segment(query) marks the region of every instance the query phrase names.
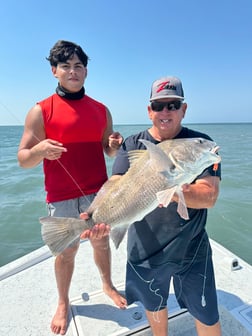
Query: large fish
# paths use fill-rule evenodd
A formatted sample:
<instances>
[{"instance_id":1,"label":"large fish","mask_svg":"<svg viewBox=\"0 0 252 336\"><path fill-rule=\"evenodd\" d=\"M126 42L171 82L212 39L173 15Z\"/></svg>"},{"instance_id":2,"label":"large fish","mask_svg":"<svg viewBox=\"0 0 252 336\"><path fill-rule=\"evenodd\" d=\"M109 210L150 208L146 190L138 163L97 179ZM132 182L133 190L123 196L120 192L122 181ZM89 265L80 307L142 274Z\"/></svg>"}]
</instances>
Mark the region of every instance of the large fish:
<instances>
[{"instance_id":1,"label":"large fish","mask_svg":"<svg viewBox=\"0 0 252 336\"><path fill-rule=\"evenodd\" d=\"M160 204L166 207L168 206L175 192L179 195L179 199L177 211L182 218L188 219L188 214L187 209L181 188L182 184L191 183L205 169L215 163L219 163L221 159L217 152L219 148L214 142L201 138L189 138L187 139L181 139L167 140L156 145L146 140L140 140L145 146L147 150L136 150L129 152L130 167L126 174L114 180L109 180L104 184L87 210L86 210L90 217L88 220L72 218L54 217L44 217L39 219L42 225L42 238L54 255L58 255L74 240L85 230L91 228L98 223L105 223L110 225L111 229L111 237L116 247L118 247L124 236L129 225L140 220L153 210Z\"/></svg>"}]
</instances>

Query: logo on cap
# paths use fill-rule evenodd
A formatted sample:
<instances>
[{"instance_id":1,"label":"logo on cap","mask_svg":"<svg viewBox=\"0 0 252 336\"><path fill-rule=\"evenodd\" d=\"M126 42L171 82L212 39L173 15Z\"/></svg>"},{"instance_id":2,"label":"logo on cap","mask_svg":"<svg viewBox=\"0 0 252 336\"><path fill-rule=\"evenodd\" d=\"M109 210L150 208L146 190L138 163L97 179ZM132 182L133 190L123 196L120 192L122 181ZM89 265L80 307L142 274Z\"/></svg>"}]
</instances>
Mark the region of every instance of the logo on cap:
<instances>
[{"instance_id":1,"label":"logo on cap","mask_svg":"<svg viewBox=\"0 0 252 336\"><path fill-rule=\"evenodd\" d=\"M166 81L162 83L161 83L158 85L159 87L156 92L158 93L159 92L165 89L170 90L176 90L176 86L174 85L169 85L170 81Z\"/></svg>"}]
</instances>

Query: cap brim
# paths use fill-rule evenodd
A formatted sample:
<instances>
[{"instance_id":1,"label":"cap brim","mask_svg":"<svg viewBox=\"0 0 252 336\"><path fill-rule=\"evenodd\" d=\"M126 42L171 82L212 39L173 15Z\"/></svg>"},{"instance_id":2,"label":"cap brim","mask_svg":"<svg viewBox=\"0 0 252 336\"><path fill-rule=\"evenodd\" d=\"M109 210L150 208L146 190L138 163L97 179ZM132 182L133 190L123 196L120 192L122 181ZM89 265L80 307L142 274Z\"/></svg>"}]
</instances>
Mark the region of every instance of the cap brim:
<instances>
[{"instance_id":1,"label":"cap brim","mask_svg":"<svg viewBox=\"0 0 252 336\"><path fill-rule=\"evenodd\" d=\"M175 95L168 95L170 96L165 95L163 96L159 96L155 98L155 97L150 99L150 102L162 99L172 98L181 99L179 100L183 100L186 98L181 96Z\"/></svg>"}]
</instances>

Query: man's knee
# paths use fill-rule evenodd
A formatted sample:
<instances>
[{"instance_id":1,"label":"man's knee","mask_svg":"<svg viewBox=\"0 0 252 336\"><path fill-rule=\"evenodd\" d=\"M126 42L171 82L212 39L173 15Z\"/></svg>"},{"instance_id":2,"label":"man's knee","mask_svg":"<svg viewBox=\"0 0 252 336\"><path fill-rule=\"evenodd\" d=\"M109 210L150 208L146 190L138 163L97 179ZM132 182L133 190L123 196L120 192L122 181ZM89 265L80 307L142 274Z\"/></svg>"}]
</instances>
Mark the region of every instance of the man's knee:
<instances>
[{"instance_id":1,"label":"man's knee","mask_svg":"<svg viewBox=\"0 0 252 336\"><path fill-rule=\"evenodd\" d=\"M75 257L79 247L79 243L77 243L75 244L70 246L63 251L57 258L58 258L65 262L69 262L73 261Z\"/></svg>"}]
</instances>

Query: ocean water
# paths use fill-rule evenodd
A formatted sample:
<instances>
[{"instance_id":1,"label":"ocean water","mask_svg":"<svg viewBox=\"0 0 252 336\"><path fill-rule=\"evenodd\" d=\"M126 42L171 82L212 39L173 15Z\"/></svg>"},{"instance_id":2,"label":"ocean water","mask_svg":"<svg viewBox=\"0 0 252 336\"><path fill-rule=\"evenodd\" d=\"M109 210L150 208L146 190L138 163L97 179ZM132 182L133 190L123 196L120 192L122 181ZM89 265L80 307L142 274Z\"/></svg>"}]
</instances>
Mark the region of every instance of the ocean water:
<instances>
[{"instance_id":1,"label":"ocean water","mask_svg":"<svg viewBox=\"0 0 252 336\"><path fill-rule=\"evenodd\" d=\"M222 180L219 198L214 208L209 210L207 229L210 237L224 246L252 265L252 141L252 123L243 123L241 124L191 124L186 126L209 134L221 147L220 152L222 159ZM44 245L40 235L40 224L38 218L46 215L45 197L42 166L31 169L23 169L18 166L16 155L19 142L23 130L23 126L0 126L0 267ZM148 127L148 125L116 125L115 128L125 137ZM109 176L114 159L106 158Z\"/></svg>"}]
</instances>

